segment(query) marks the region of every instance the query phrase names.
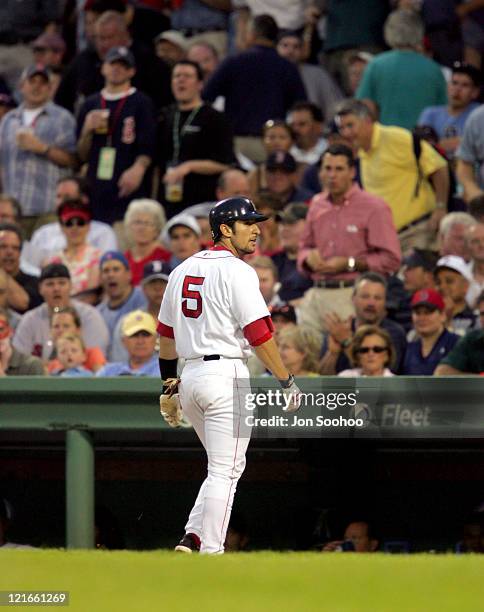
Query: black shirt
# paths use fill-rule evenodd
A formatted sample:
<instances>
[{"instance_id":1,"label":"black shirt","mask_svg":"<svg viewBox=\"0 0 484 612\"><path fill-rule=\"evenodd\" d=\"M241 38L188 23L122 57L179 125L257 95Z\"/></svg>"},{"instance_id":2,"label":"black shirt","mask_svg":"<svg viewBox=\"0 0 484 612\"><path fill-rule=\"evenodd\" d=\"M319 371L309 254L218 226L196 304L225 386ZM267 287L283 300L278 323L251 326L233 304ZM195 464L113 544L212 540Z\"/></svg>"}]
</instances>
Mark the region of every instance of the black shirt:
<instances>
[{"instance_id":1,"label":"black shirt","mask_svg":"<svg viewBox=\"0 0 484 612\"><path fill-rule=\"evenodd\" d=\"M177 111L179 114L179 127L178 132L180 145L178 163L193 160L210 160L229 165L235 161L233 150L233 140L232 131L224 114L217 111L210 106L203 104L194 116L191 110L180 112L175 104L164 110L159 119L158 142L157 152L161 175L163 176L174 155L174 139L173 128ZM167 217L171 217L190 205L216 199L215 191L219 174L206 175L191 173L184 177L182 202L178 203L166 202L164 184L160 182L160 188L159 199L164 205ZM192 118L189 125L185 125L191 114Z\"/></svg>"},{"instance_id":2,"label":"black shirt","mask_svg":"<svg viewBox=\"0 0 484 612\"><path fill-rule=\"evenodd\" d=\"M271 257L278 271L278 279L281 284L281 288L278 293L279 297L286 302L303 297L304 293L313 286L313 281L305 276L301 275L297 269L297 259L289 259L286 252L282 251L273 255Z\"/></svg>"}]
</instances>

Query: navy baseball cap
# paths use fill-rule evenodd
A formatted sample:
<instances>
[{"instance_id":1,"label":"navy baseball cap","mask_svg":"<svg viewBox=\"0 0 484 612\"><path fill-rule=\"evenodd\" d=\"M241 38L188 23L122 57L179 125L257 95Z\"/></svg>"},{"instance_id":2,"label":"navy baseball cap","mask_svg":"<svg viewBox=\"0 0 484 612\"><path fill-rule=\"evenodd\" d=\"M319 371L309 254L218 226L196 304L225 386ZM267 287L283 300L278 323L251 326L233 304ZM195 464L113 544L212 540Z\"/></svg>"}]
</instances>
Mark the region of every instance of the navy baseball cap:
<instances>
[{"instance_id":1,"label":"navy baseball cap","mask_svg":"<svg viewBox=\"0 0 484 612\"><path fill-rule=\"evenodd\" d=\"M163 280L167 282L169 275L171 271L169 264L158 260L148 262L143 269L143 276L141 284L144 285L154 280Z\"/></svg>"},{"instance_id":2,"label":"navy baseball cap","mask_svg":"<svg viewBox=\"0 0 484 612\"><path fill-rule=\"evenodd\" d=\"M403 265L408 268L412 268L421 267L427 271L433 271L437 263L438 255L432 251L421 249L414 249L413 252L403 259Z\"/></svg>"},{"instance_id":3,"label":"navy baseball cap","mask_svg":"<svg viewBox=\"0 0 484 612\"><path fill-rule=\"evenodd\" d=\"M276 151L270 155L267 159L266 164L266 170L271 171L279 170L284 172L291 173L295 172L297 168L296 162L293 156L289 153L282 151Z\"/></svg>"},{"instance_id":4,"label":"navy baseball cap","mask_svg":"<svg viewBox=\"0 0 484 612\"><path fill-rule=\"evenodd\" d=\"M126 46L112 47L107 53L104 61L108 63L121 62L130 68L135 68L135 60L133 54Z\"/></svg>"},{"instance_id":5,"label":"navy baseball cap","mask_svg":"<svg viewBox=\"0 0 484 612\"><path fill-rule=\"evenodd\" d=\"M41 271L40 280L41 281L52 278L65 278L70 279L70 273L68 269L64 264L56 263L52 263L43 267Z\"/></svg>"},{"instance_id":6,"label":"navy baseball cap","mask_svg":"<svg viewBox=\"0 0 484 612\"><path fill-rule=\"evenodd\" d=\"M123 253L119 251L108 251L101 257L99 266L100 265L101 270L106 261L115 260L119 261L124 265L126 269L130 269L129 263L127 259Z\"/></svg>"},{"instance_id":7,"label":"navy baseball cap","mask_svg":"<svg viewBox=\"0 0 484 612\"><path fill-rule=\"evenodd\" d=\"M47 81L50 81L51 74L49 70L45 65L41 64L32 64L24 69L21 76L21 82L34 76L39 75L43 76Z\"/></svg>"},{"instance_id":8,"label":"navy baseball cap","mask_svg":"<svg viewBox=\"0 0 484 612\"><path fill-rule=\"evenodd\" d=\"M305 220L309 209L307 205L303 203L294 202L289 204L280 212L276 213L275 219L280 222L284 224L293 224L300 220Z\"/></svg>"}]
</instances>

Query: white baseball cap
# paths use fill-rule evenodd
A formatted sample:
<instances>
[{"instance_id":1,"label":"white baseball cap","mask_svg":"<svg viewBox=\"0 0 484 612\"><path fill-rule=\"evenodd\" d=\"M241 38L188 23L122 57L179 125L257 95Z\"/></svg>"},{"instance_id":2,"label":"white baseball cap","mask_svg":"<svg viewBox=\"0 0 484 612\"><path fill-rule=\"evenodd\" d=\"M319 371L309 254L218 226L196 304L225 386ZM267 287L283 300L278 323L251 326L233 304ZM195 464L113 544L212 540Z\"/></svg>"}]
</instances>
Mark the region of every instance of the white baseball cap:
<instances>
[{"instance_id":1,"label":"white baseball cap","mask_svg":"<svg viewBox=\"0 0 484 612\"><path fill-rule=\"evenodd\" d=\"M455 255L446 255L438 260L434 273L436 274L440 268L445 268L450 269L455 271L461 274L464 278L470 282L473 282L473 277L468 265L462 257Z\"/></svg>"},{"instance_id":2,"label":"white baseball cap","mask_svg":"<svg viewBox=\"0 0 484 612\"><path fill-rule=\"evenodd\" d=\"M171 218L164 227L162 234L162 238L164 242L169 243L170 239L170 233L172 228L176 226L182 226L190 228L199 238L201 235L201 229L195 217L193 215L182 213Z\"/></svg>"}]
</instances>

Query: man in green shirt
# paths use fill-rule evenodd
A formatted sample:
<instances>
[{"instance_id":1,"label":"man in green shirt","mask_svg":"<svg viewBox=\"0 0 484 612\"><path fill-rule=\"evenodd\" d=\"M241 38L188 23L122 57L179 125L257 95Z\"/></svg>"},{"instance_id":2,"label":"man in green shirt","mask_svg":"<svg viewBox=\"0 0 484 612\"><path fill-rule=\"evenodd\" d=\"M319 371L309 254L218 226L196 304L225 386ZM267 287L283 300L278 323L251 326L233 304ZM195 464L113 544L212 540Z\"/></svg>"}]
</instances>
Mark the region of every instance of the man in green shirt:
<instances>
[{"instance_id":1,"label":"man in green shirt","mask_svg":"<svg viewBox=\"0 0 484 612\"><path fill-rule=\"evenodd\" d=\"M441 362L437 367L434 373L435 376L466 375L479 374L484 372L484 329L480 329L470 331L462 338L457 343L447 356Z\"/></svg>"}]
</instances>

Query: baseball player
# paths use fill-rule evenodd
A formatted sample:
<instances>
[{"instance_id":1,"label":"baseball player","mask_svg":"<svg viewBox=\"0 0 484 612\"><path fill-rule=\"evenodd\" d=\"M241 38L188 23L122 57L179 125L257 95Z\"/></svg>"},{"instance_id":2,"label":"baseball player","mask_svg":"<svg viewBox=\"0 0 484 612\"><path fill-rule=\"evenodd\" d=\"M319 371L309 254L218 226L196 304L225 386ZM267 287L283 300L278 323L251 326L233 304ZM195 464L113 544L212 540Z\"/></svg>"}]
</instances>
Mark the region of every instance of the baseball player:
<instances>
[{"instance_id":1,"label":"baseball player","mask_svg":"<svg viewBox=\"0 0 484 612\"><path fill-rule=\"evenodd\" d=\"M245 426L243 436L239 435L242 415L235 408L234 386L241 379L248 379L247 359L251 354L251 348L279 381L288 402L288 411L298 410L300 391L282 362L272 334L273 327L269 312L260 291L257 273L240 258L254 252L260 231L257 223L268 218L258 213L250 200L239 196L218 202L210 212L209 220L215 246L190 257L171 273L160 310L158 329L160 336L160 372L164 386L160 401L161 413L170 425L178 426L185 415L191 422L206 451L208 459L208 474L201 487L185 528L185 534L175 551L222 554L237 483L245 467L245 455L249 440ZM177 392L177 357L186 359Z\"/></svg>"}]
</instances>

